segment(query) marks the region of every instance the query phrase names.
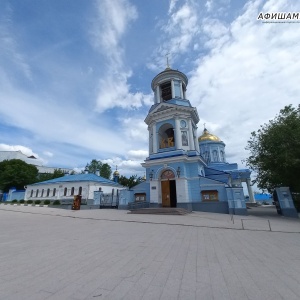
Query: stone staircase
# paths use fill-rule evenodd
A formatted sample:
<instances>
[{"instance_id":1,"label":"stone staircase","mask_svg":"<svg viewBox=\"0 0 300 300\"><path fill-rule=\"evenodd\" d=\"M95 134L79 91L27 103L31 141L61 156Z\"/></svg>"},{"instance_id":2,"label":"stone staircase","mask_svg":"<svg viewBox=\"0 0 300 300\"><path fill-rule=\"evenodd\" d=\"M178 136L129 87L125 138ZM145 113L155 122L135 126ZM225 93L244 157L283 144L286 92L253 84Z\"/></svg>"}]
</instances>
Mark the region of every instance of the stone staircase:
<instances>
[{"instance_id":1,"label":"stone staircase","mask_svg":"<svg viewBox=\"0 0 300 300\"><path fill-rule=\"evenodd\" d=\"M129 214L148 214L165 215L185 215L190 213L191 212L187 210L182 208L174 208L168 207L166 208L145 208L135 209L130 211Z\"/></svg>"}]
</instances>

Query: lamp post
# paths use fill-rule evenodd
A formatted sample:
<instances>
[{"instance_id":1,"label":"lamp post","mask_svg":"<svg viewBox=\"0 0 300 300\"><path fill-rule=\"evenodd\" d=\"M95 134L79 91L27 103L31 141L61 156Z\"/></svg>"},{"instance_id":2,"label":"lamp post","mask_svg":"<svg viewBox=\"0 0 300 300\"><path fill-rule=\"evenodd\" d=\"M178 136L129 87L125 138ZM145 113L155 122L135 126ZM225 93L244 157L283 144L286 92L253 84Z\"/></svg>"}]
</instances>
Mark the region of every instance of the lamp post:
<instances>
[{"instance_id":1,"label":"lamp post","mask_svg":"<svg viewBox=\"0 0 300 300\"><path fill-rule=\"evenodd\" d=\"M151 170L151 172L149 174L150 181L152 181L153 177L153 170Z\"/></svg>"}]
</instances>

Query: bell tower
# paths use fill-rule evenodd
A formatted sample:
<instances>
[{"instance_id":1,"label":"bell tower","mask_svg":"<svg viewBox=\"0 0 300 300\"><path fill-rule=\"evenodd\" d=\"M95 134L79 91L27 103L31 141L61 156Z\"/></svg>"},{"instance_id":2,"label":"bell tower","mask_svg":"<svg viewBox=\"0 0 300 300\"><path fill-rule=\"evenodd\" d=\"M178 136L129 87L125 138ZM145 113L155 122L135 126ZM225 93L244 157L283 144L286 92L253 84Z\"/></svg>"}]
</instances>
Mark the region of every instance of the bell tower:
<instances>
[{"instance_id":1,"label":"bell tower","mask_svg":"<svg viewBox=\"0 0 300 300\"><path fill-rule=\"evenodd\" d=\"M154 103L150 109L144 123L148 124L149 140L149 156L142 165L146 168L146 177L150 184L150 203L152 206L175 207L180 207L189 208L189 203L192 203L195 197L199 198L199 192L195 190L195 195L189 192L190 186L195 185L199 191L199 173L204 175L204 168L206 164L204 160L200 155L200 151L197 136L197 125L199 118L197 111L186 97L186 91L188 83L188 79L185 74L177 70L173 70L168 65L165 70L154 77L151 84L154 95Z\"/></svg>"},{"instance_id":2,"label":"bell tower","mask_svg":"<svg viewBox=\"0 0 300 300\"><path fill-rule=\"evenodd\" d=\"M155 76L151 84L152 89L154 93L154 104L151 108L145 121L148 126L149 136L149 152L150 156L160 153L177 150L190 151L195 151L200 153L199 146L197 139L197 127L196 125L199 121L199 117L196 109L191 106L190 102L186 98L186 90L188 82L186 75L179 71L167 67L164 71Z\"/></svg>"}]
</instances>

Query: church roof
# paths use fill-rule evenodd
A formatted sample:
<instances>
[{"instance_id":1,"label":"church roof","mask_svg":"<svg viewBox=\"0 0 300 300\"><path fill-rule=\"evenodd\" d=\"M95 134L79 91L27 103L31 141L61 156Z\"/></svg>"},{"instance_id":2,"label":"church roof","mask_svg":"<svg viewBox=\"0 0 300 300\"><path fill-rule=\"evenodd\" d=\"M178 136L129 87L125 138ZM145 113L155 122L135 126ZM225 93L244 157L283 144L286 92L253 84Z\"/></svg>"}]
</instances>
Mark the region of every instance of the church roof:
<instances>
[{"instance_id":1,"label":"church roof","mask_svg":"<svg viewBox=\"0 0 300 300\"><path fill-rule=\"evenodd\" d=\"M82 174L68 175L61 177L45 181L32 184L32 185L49 184L67 182L73 182L90 181L104 184L109 185L121 186L121 185L115 182L97 175L90 173L88 174Z\"/></svg>"},{"instance_id":2,"label":"church roof","mask_svg":"<svg viewBox=\"0 0 300 300\"><path fill-rule=\"evenodd\" d=\"M198 139L199 142L204 141L210 141L219 142L221 141L220 138L215 135L211 134L205 127L203 133Z\"/></svg>"}]
</instances>

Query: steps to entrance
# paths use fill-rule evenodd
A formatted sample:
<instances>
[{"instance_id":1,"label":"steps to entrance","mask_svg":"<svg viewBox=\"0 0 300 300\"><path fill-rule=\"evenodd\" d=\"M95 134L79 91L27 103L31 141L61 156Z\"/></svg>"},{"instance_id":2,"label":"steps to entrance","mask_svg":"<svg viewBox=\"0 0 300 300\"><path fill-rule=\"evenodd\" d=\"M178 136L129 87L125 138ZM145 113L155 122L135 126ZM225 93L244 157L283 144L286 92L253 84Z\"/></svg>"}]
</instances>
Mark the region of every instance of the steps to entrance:
<instances>
[{"instance_id":1,"label":"steps to entrance","mask_svg":"<svg viewBox=\"0 0 300 300\"><path fill-rule=\"evenodd\" d=\"M190 213L191 212L187 210L182 208L140 208L142 209L138 209L132 210L128 213L133 214L149 214L166 215L185 215Z\"/></svg>"}]
</instances>

